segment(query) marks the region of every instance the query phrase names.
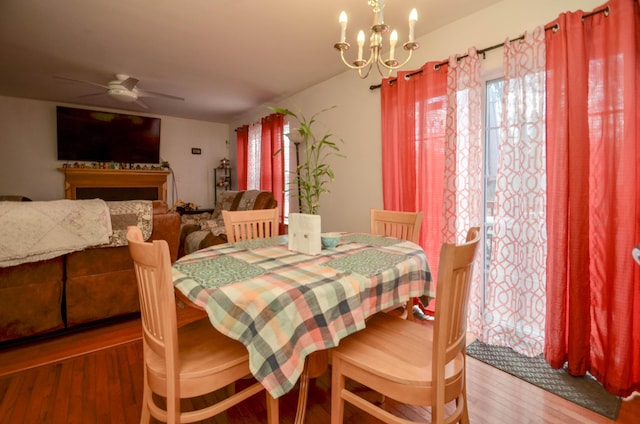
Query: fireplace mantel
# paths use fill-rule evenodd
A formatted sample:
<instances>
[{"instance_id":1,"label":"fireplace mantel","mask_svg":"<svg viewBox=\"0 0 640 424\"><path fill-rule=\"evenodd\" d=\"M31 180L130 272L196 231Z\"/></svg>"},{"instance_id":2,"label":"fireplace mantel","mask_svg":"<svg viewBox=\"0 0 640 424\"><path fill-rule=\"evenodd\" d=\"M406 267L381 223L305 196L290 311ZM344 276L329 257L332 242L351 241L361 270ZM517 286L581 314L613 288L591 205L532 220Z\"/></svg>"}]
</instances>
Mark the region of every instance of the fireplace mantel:
<instances>
[{"instance_id":1,"label":"fireplace mantel","mask_svg":"<svg viewBox=\"0 0 640 424\"><path fill-rule=\"evenodd\" d=\"M150 200L160 200L167 201L167 177L171 171L165 170L129 170L86 168L58 168L65 176L65 199L84 199L98 197L108 200L131 200L135 199Z\"/></svg>"}]
</instances>

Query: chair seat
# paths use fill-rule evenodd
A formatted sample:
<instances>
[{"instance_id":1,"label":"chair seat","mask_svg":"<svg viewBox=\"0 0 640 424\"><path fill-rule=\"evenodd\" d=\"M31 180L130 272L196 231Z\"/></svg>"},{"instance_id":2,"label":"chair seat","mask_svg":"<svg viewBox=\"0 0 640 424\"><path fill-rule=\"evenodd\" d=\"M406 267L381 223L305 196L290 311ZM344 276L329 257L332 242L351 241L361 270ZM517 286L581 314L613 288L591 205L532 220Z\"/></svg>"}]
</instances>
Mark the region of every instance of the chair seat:
<instances>
[{"instance_id":1,"label":"chair seat","mask_svg":"<svg viewBox=\"0 0 640 424\"><path fill-rule=\"evenodd\" d=\"M433 325L429 323L419 323L388 314L377 314L366 322L366 331L353 334L341 341L338 347L334 348L332 352L333 357L339 356L345 362L344 367L351 363L357 367L352 375L348 370L345 375L382 394L401 402L416 405L429 405L432 377L432 356L424 352L433 349ZM455 384L460 381L464 367L464 356L460 354L445 367L445 385ZM397 390L400 385L403 390ZM364 374L357 370L364 370Z\"/></svg>"},{"instance_id":2,"label":"chair seat","mask_svg":"<svg viewBox=\"0 0 640 424\"><path fill-rule=\"evenodd\" d=\"M235 375L234 381L250 374L248 351L242 344L227 337L216 330L206 317L178 328L179 354L179 379L181 383L181 393L183 397L194 396L203 393L204 388L208 393L226 386L218 382L222 379L213 377L222 372L228 375ZM166 379L166 369L164 359L145 346L145 356L147 360L147 369L150 379L160 382ZM197 390L192 392L188 384L189 380L199 380ZM159 384L155 387L164 386L163 384ZM223 381L230 381L226 377ZM166 395L166 393L157 393L161 395ZM206 380L208 384L201 383Z\"/></svg>"}]
</instances>

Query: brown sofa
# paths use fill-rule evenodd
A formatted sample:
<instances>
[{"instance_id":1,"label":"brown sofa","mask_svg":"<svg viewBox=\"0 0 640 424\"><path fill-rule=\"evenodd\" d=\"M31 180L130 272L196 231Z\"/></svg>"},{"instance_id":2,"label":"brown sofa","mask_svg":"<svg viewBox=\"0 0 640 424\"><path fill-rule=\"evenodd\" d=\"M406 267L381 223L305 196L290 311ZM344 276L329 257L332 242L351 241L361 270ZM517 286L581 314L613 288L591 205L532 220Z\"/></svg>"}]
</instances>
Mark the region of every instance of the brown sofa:
<instances>
[{"instance_id":1,"label":"brown sofa","mask_svg":"<svg viewBox=\"0 0 640 424\"><path fill-rule=\"evenodd\" d=\"M183 215L180 233L180 241L178 257L188 254L200 249L219 244L226 243L227 239L222 218L221 211L226 210L234 211L239 210L248 210L271 209L277 207L277 201L271 191L247 190L245 191L225 191L219 194L213 213L206 212L202 213L192 213Z\"/></svg>"},{"instance_id":2,"label":"brown sofa","mask_svg":"<svg viewBox=\"0 0 640 424\"><path fill-rule=\"evenodd\" d=\"M61 332L85 324L132 313L139 312L138 290L132 262L127 246L90 248L47 260L0 268L0 343L53 332ZM168 242L173 262L177 259L179 239L180 217L177 213L168 212L166 202L153 200L153 229L150 240L164 239Z\"/></svg>"}]
</instances>

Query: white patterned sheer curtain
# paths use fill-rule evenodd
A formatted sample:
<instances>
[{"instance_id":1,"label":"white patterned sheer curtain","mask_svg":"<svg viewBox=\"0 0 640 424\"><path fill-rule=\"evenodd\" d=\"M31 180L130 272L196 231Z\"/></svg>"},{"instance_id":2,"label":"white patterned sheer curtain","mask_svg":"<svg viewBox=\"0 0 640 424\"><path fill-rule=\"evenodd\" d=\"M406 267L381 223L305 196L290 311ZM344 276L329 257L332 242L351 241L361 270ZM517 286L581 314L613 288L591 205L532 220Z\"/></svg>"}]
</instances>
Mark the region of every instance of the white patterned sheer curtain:
<instances>
[{"instance_id":1,"label":"white patterned sheer curtain","mask_svg":"<svg viewBox=\"0 0 640 424\"><path fill-rule=\"evenodd\" d=\"M544 348L546 270L546 217L545 90L545 48L544 29L540 27L531 33L526 33L522 41L506 42L504 48L504 65L505 71L499 158L496 185L495 223L491 257L481 332L476 332L481 341L491 344L508 346L520 353L531 356L542 353Z\"/></svg>"},{"instance_id":2,"label":"white patterned sheer curtain","mask_svg":"<svg viewBox=\"0 0 640 424\"><path fill-rule=\"evenodd\" d=\"M480 226L482 214L482 121L482 85L480 77L480 62L475 48L471 48L466 57L459 59L453 56L449 61L449 71L447 75L447 123L445 157L443 241L458 243L464 241L469 227Z\"/></svg>"},{"instance_id":3,"label":"white patterned sheer curtain","mask_svg":"<svg viewBox=\"0 0 640 424\"><path fill-rule=\"evenodd\" d=\"M468 228L482 225L482 193L483 177L482 160L483 156L482 115L482 82L480 76L480 62L476 49L472 48L468 51L468 55L462 59L450 58L447 82L447 121L445 159L443 235L443 241L459 243L465 240ZM477 250L471 286L468 326L473 330L473 323L477 322L482 306L482 273L483 253L481 248Z\"/></svg>"},{"instance_id":4,"label":"white patterned sheer curtain","mask_svg":"<svg viewBox=\"0 0 640 424\"><path fill-rule=\"evenodd\" d=\"M261 152L261 146L262 128L261 121L254 123L249 126L247 156L247 190L260 190Z\"/></svg>"}]
</instances>

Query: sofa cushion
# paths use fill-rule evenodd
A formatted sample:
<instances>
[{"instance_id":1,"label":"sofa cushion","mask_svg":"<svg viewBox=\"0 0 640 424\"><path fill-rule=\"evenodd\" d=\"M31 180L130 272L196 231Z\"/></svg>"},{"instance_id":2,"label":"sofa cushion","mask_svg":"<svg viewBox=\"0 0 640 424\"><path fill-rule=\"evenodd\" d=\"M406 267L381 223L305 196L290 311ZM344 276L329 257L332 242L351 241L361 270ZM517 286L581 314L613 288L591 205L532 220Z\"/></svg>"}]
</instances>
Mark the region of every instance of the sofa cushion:
<instances>
[{"instance_id":1,"label":"sofa cushion","mask_svg":"<svg viewBox=\"0 0 640 424\"><path fill-rule=\"evenodd\" d=\"M208 212L202 212L204 213L190 214L186 214L181 216L181 225L196 225L202 228L205 222L211 219L212 214Z\"/></svg>"},{"instance_id":2,"label":"sofa cushion","mask_svg":"<svg viewBox=\"0 0 640 424\"><path fill-rule=\"evenodd\" d=\"M132 268L116 270L114 267L112 271L92 275L74 276L68 276L66 283L66 303L67 327L72 327L77 325L127 314L139 312L139 303L135 272ZM126 246L116 248L104 248L95 250L116 250L120 249L127 250Z\"/></svg>"},{"instance_id":3,"label":"sofa cushion","mask_svg":"<svg viewBox=\"0 0 640 424\"><path fill-rule=\"evenodd\" d=\"M62 303L64 264L64 257L57 257L49 260L23 264L11 267L0 268L0 342L48 332L64 328L62 313Z\"/></svg>"}]
</instances>

